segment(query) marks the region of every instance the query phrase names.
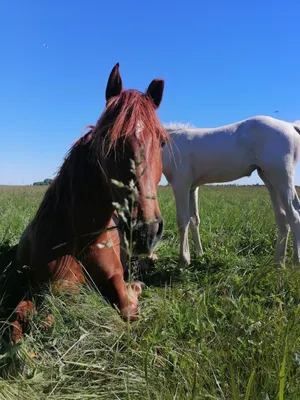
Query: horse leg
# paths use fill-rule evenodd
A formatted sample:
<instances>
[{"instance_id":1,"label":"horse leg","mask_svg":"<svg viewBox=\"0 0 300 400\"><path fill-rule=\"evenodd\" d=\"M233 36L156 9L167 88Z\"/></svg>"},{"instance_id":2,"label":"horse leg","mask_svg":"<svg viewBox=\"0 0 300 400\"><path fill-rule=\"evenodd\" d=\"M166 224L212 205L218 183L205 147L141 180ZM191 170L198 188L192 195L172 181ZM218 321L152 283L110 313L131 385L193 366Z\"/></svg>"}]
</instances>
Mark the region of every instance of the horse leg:
<instances>
[{"instance_id":1,"label":"horse leg","mask_svg":"<svg viewBox=\"0 0 300 400\"><path fill-rule=\"evenodd\" d=\"M200 220L198 208L198 195L199 187L196 188L191 190L190 193L189 212L190 210L190 228L195 246L196 254L196 255L200 256L203 255L203 250L200 238L199 228L200 226Z\"/></svg>"},{"instance_id":2,"label":"horse leg","mask_svg":"<svg viewBox=\"0 0 300 400\"><path fill-rule=\"evenodd\" d=\"M85 280L81 265L73 256L69 255L65 255L53 261L48 264L48 269L50 278L51 286L54 292L62 290L65 291L72 291L75 293L79 293L79 285L85 283Z\"/></svg>"},{"instance_id":3,"label":"horse leg","mask_svg":"<svg viewBox=\"0 0 300 400\"><path fill-rule=\"evenodd\" d=\"M11 344L12 345L23 339L24 333L31 321L31 316L38 313L32 301L28 300L22 300L18 305L13 315L14 317L14 321L10 323L12 327ZM49 314L46 318L44 322L44 331L48 331L51 326L52 326L54 322L54 318L52 314Z\"/></svg>"},{"instance_id":4,"label":"horse leg","mask_svg":"<svg viewBox=\"0 0 300 400\"><path fill-rule=\"evenodd\" d=\"M295 195L293 201L293 205L294 207L298 212L300 215L300 202L296 189L295 190Z\"/></svg>"},{"instance_id":5,"label":"horse leg","mask_svg":"<svg viewBox=\"0 0 300 400\"><path fill-rule=\"evenodd\" d=\"M275 263L279 266L284 266L286 252L287 244L289 233L290 228L288 224L287 219L286 213L283 207L277 191L273 185L267 180L262 171L258 168L258 174L263 181L269 192L273 207L275 218L278 228L278 235L276 244L275 259Z\"/></svg>"},{"instance_id":6,"label":"horse leg","mask_svg":"<svg viewBox=\"0 0 300 400\"><path fill-rule=\"evenodd\" d=\"M188 231L190 219L189 208L189 190L181 186L182 187L173 187L173 190L176 201L176 210L177 222L179 231L180 239L180 255L179 262L183 264L190 265L190 253L188 239Z\"/></svg>"},{"instance_id":7,"label":"horse leg","mask_svg":"<svg viewBox=\"0 0 300 400\"><path fill-rule=\"evenodd\" d=\"M283 188L280 192L281 201L284 205L286 212L289 225L290 225L293 236L294 257L294 261L296 264L300 264L300 217L299 212L295 208L293 204L295 201L296 192L295 188L289 188L286 193Z\"/></svg>"},{"instance_id":8,"label":"horse leg","mask_svg":"<svg viewBox=\"0 0 300 400\"><path fill-rule=\"evenodd\" d=\"M274 174L272 181L268 175L268 179L271 183L276 189L286 214L287 221L291 229L293 237L294 257L294 261L296 264L300 264L300 216L298 210L300 209L300 205L297 193L294 184L294 173L292 174L289 172L294 171L293 164L289 165L285 165L284 171L277 171L276 175Z\"/></svg>"},{"instance_id":9,"label":"horse leg","mask_svg":"<svg viewBox=\"0 0 300 400\"><path fill-rule=\"evenodd\" d=\"M81 267L77 261L69 254L47 264L36 262L36 264L40 267L32 270L36 272L34 276L28 277L30 281L36 288L50 280L50 282L54 292L61 289L65 290L70 289L78 291L78 283L83 283L85 282ZM13 326L12 339L13 343L23 338L23 333L30 320L29 312L31 314L37 312L31 300L24 300L19 303L14 312L12 326ZM29 247L27 240L27 236L23 235L21 242L21 246L18 246L17 262L19 266L30 264L30 253L28 249ZM54 318L51 314L46 317L44 324L44 329L48 330L54 322Z\"/></svg>"},{"instance_id":10,"label":"horse leg","mask_svg":"<svg viewBox=\"0 0 300 400\"><path fill-rule=\"evenodd\" d=\"M22 300L18 305L14 313L13 317L14 321L12 322L11 323L12 328L11 343L12 345L19 341L23 338L23 334L26 326L30 321L30 314L35 314L36 310L34 305L32 301L28 300Z\"/></svg>"},{"instance_id":11,"label":"horse leg","mask_svg":"<svg viewBox=\"0 0 300 400\"><path fill-rule=\"evenodd\" d=\"M300 213L300 203L297 192L295 187L293 187L293 200L292 204L294 212L296 216L296 220L294 220L294 229L295 235L293 232L293 237L294 257L294 261L296 264L300 264Z\"/></svg>"},{"instance_id":12,"label":"horse leg","mask_svg":"<svg viewBox=\"0 0 300 400\"><path fill-rule=\"evenodd\" d=\"M137 319L138 311L138 299L142 290L142 282L132 282L127 285L124 280L124 272L121 260L121 252L119 231L116 228L115 230L107 231L101 234L97 239L90 247L88 252L85 258L87 271L96 286L100 289L102 294L109 300L111 304L116 304L120 311L121 316L126 320L133 320ZM115 222L111 220L108 226L111 227L115 226Z\"/></svg>"},{"instance_id":13,"label":"horse leg","mask_svg":"<svg viewBox=\"0 0 300 400\"><path fill-rule=\"evenodd\" d=\"M73 256L69 255L65 255L53 261L48 264L48 269L50 276L50 281L53 294L57 294L63 291L67 291L73 294L79 293L79 285L85 283L85 280L81 265ZM47 332L51 328L55 321L53 314L48 314L44 321L44 330Z\"/></svg>"},{"instance_id":14,"label":"horse leg","mask_svg":"<svg viewBox=\"0 0 300 400\"><path fill-rule=\"evenodd\" d=\"M107 297L111 304L115 304L119 308L121 317L126 321L134 321L138 319L138 314L139 310L138 305L138 297L141 295L144 284L141 282L136 281L130 282L126 284L124 280L123 275L117 273L107 279L103 286L102 292L105 297Z\"/></svg>"}]
</instances>

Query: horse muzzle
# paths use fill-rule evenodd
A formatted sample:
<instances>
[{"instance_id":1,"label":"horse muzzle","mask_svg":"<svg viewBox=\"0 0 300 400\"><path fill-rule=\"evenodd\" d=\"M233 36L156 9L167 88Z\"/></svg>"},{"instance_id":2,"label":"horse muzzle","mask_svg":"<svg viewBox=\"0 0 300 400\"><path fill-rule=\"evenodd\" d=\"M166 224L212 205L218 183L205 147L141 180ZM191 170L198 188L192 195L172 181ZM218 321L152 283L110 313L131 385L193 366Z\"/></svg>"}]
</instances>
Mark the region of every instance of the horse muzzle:
<instances>
[{"instance_id":1,"label":"horse muzzle","mask_svg":"<svg viewBox=\"0 0 300 400\"><path fill-rule=\"evenodd\" d=\"M144 222L142 226L133 232L133 237L135 245L134 248L134 255L148 255L152 253L156 244L161 240L163 232L164 224L163 219L160 215L155 222L148 223Z\"/></svg>"}]
</instances>

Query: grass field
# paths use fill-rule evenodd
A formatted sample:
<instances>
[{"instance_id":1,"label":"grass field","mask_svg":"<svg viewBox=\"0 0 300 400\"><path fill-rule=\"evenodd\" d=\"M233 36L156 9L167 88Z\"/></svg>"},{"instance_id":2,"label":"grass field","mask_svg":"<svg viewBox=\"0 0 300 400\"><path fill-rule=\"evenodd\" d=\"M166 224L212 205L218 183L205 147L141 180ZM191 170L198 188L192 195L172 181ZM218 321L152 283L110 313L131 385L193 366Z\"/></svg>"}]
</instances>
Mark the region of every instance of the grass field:
<instances>
[{"instance_id":1,"label":"grass field","mask_svg":"<svg viewBox=\"0 0 300 400\"><path fill-rule=\"evenodd\" d=\"M161 211L165 221L165 233L157 251L159 257L154 270L138 277L147 284L141 299L141 316L138 322L129 325L121 321L116 311L106 304L97 293L86 287L77 298L69 298L66 294L56 298L50 294L46 296L44 307L55 315L56 323L50 332L44 334L38 316L34 320L31 331L20 344L0 356L0 400L21 399L84 399L236 399L267 400L300 399L300 269L291 263L292 250L290 242L286 270L277 270L272 265L276 235L276 229L270 200L264 187L205 187L200 190L201 235L205 254L201 259L192 258L192 266L181 269L177 264L179 245L175 215L175 204L170 188L161 188L159 192ZM36 211L45 189L41 187L0 187L0 251L4 252L9 246L17 243L21 233Z\"/></svg>"}]
</instances>

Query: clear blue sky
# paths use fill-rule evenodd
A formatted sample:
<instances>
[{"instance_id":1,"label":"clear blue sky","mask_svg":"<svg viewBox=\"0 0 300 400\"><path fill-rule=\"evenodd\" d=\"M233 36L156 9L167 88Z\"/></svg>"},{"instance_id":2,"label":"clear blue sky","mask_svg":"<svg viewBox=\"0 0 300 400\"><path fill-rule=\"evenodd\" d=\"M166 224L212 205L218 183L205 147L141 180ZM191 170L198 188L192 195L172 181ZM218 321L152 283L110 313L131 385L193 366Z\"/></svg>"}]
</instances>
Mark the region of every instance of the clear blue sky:
<instances>
[{"instance_id":1,"label":"clear blue sky","mask_svg":"<svg viewBox=\"0 0 300 400\"><path fill-rule=\"evenodd\" d=\"M0 184L29 184L35 181L53 177L72 143L79 137L84 126L95 123L104 108L104 92L109 72L116 62L120 62L121 73L126 87L144 90L154 77L165 78L165 93L159 114L163 122L177 121L188 122L200 127L212 127L237 121L257 114L274 115L274 110L279 110L278 117L290 121L300 119L300 0L228 0L184 1L154 0L150 1L124 0L107 1L103 0L11 0L0 2L0 48L1 52L0 73L1 78L0 97ZM255 175L241 181L248 183L259 182ZM297 171L296 183L300 185L300 167Z\"/></svg>"}]
</instances>

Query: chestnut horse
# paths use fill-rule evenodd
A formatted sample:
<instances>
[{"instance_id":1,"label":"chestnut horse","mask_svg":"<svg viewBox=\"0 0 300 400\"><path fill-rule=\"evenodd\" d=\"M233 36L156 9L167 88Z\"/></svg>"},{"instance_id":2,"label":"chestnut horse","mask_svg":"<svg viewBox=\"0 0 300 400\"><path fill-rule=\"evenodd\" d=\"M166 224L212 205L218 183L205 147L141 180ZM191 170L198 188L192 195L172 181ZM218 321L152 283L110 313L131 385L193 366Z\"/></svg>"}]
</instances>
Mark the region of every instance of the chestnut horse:
<instances>
[{"instance_id":1,"label":"chestnut horse","mask_svg":"<svg viewBox=\"0 0 300 400\"><path fill-rule=\"evenodd\" d=\"M56 177L49 187L35 216L22 235L17 251L17 264L20 268L25 265L30 267L24 275L34 289L33 293L44 284L48 282L60 287L76 287L90 277L93 283L110 302L118 307L123 318L130 320L136 319L138 310L138 297L141 291L141 283L133 282L127 286L124 280L120 251L120 237L113 218L116 204L127 204L132 211L131 217L125 213L127 219L132 218L137 223L137 227L133 232L134 254L151 254L156 243L161 239L163 228L163 220L161 216L157 199L157 186L162 174L161 148L168 139L168 134L159 121L156 112L163 98L164 80L156 79L151 82L145 94L135 90L124 90L117 63L110 74L106 89L106 107L96 125L72 146ZM28 292L14 312L12 342L22 337L22 325L27 317L27 312L33 310L32 300ZM136 183L138 194L137 201L129 200L127 187L132 180ZM129 233L124 222L121 228L129 241ZM134 174L132 167L132 160L139 160ZM112 180L119 181L119 185L113 184Z\"/></svg>"}]
</instances>

